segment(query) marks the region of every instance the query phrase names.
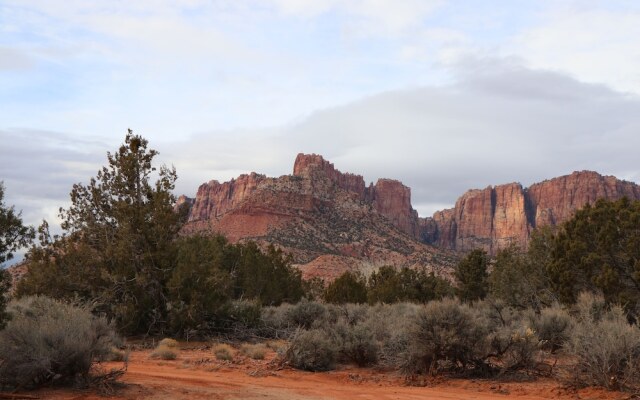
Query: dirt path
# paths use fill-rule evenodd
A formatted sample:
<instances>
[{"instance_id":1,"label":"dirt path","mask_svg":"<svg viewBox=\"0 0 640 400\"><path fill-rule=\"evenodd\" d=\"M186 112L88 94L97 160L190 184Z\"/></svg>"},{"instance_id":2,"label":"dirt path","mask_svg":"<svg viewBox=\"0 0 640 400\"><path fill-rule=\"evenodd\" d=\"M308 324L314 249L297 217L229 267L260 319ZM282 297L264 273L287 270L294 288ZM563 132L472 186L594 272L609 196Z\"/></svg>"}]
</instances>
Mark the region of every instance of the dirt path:
<instances>
[{"instance_id":1,"label":"dirt path","mask_svg":"<svg viewBox=\"0 0 640 400\"><path fill-rule=\"evenodd\" d=\"M178 359L174 361L149 360L149 351L132 353L127 371L121 380L127 385L116 396L106 397L91 393L66 390L44 390L34 393L44 399L61 400L83 400L116 399L120 400L149 399L165 400L172 399L239 399L284 400L295 399L304 400L327 399L444 399L450 400L475 399L479 400L504 399L536 400L541 399L621 399L629 396L597 390L570 391L551 380L540 380L533 382L503 383L475 380L447 380L425 387L406 386L402 378L394 373L380 373L369 369L349 368L323 373L302 372L289 369L278 369L268 360L260 361L239 358L232 363L219 362L207 351L182 351Z\"/></svg>"}]
</instances>

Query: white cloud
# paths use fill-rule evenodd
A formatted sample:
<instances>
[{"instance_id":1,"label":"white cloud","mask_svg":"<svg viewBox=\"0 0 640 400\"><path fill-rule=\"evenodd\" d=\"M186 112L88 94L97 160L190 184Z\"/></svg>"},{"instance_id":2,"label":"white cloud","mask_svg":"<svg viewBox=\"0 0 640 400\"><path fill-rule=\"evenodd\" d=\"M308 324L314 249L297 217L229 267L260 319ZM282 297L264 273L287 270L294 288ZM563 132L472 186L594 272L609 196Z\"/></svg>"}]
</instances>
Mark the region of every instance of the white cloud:
<instances>
[{"instance_id":1,"label":"white cloud","mask_svg":"<svg viewBox=\"0 0 640 400\"><path fill-rule=\"evenodd\" d=\"M640 12L636 10L615 10L575 7L551 10L541 24L527 29L520 33L505 45L505 52L519 55L528 61L532 67L559 70L572 75L583 81L597 83L605 83L618 90L640 93L640 47L638 43L640 36Z\"/></svg>"}]
</instances>

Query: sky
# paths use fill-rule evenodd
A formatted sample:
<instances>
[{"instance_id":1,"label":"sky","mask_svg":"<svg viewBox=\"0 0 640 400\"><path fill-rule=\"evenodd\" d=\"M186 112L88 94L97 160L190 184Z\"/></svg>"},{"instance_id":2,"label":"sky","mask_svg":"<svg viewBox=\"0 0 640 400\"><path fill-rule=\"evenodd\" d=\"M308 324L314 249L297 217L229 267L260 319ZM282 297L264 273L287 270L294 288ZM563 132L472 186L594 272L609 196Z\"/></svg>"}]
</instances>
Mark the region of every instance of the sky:
<instances>
[{"instance_id":1,"label":"sky","mask_svg":"<svg viewBox=\"0 0 640 400\"><path fill-rule=\"evenodd\" d=\"M175 193L193 196L201 183L214 179L224 181L251 171L277 176L291 173L295 156L300 152L321 154L340 170L363 175L367 183L382 178L396 178L412 188L413 205L422 217L452 206L465 190L512 182L531 183L585 169L640 183L640 1L505 0L501 1L449 0L134 0L0 0L0 180L5 183L5 203L22 210L24 223L38 225L44 218L56 226L58 208L68 206L72 184L89 181L123 141L128 128L148 139L151 147L160 152L159 161L176 167L179 176Z\"/></svg>"}]
</instances>

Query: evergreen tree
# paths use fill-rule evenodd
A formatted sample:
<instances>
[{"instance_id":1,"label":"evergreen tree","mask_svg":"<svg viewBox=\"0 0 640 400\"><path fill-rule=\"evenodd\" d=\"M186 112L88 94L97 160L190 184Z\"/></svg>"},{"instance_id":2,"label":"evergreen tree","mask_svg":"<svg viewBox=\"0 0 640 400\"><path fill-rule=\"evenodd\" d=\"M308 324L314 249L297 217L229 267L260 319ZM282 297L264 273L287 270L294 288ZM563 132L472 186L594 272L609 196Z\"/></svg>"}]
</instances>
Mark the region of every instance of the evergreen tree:
<instances>
[{"instance_id":1,"label":"evergreen tree","mask_svg":"<svg viewBox=\"0 0 640 400\"><path fill-rule=\"evenodd\" d=\"M324 295L325 302L337 304L354 303L360 304L367 302L367 288L365 278L360 274L356 272L346 271L327 286Z\"/></svg>"},{"instance_id":2,"label":"evergreen tree","mask_svg":"<svg viewBox=\"0 0 640 400\"><path fill-rule=\"evenodd\" d=\"M403 301L421 303L425 303L432 300L439 299L452 294L451 287L448 282L441 278L437 277L432 273L427 274L425 270L418 270L404 267L399 270L391 266L384 266L371 275L368 282L368 301L372 304L380 302L389 304Z\"/></svg>"},{"instance_id":3,"label":"evergreen tree","mask_svg":"<svg viewBox=\"0 0 640 400\"><path fill-rule=\"evenodd\" d=\"M3 182L0 182L0 329L4 327L7 317L6 310L7 298L9 290L11 286L11 277L9 273L1 267L3 263L13 258L15 251L28 245L32 240L34 236L34 232L33 228L24 226L21 217L20 212L16 213L13 206L7 206L4 202L4 187Z\"/></svg>"},{"instance_id":4,"label":"evergreen tree","mask_svg":"<svg viewBox=\"0 0 640 400\"><path fill-rule=\"evenodd\" d=\"M543 227L533 231L529 244L528 250L524 251L517 246L513 245L499 251L496 256L492 271L489 277L489 288L492 296L502 300L511 307L523 309L530 308L537 310L551 305L556 299L551 290L551 285L546 273L546 269L550 261L550 248L553 238L552 230L548 227Z\"/></svg>"},{"instance_id":5,"label":"evergreen tree","mask_svg":"<svg viewBox=\"0 0 640 400\"><path fill-rule=\"evenodd\" d=\"M72 205L67 209L59 209L64 233L62 237L50 237L46 223L41 227L40 232L44 246L32 251L29 257L31 263L29 272L20 286L20 294L41 293L60 298L79 297L96 301L100 309L115 320L125 333L141 333L161 330L166 322L166 282L170 277L174 259L172 243L177 236L184 213L174 211L175 199L172 193L177 176L175 169L162 166L156 170L152 163L157 151L148 149L147 140L129 130L124 143L115 154L107 153L108 164L87 185L75 184L70 194ZM151 177L158 176L152 185Z\"/></svg>"},{"instance_id":6,"label":"evergreen tree","mask_svg":"<svg viewBox=\"0 0 640 400\"><path fill-rule=\"evenodd\" d=\"M170 318L172 330L176 332L182 332L188 329L208 331L215 328L215 321L218 310L233 297L233 288L231 271L236 261L237 252L227 241L223 236L206 236L196 235L179 239L177 243L176 265L168 284L170 299Z\"/></svg>"},{"instance_id":7,"label":"evergreen tree","mask_svg":"<svg viewBox=\"0 0 640 400\"><path fill-rule=\"evenodd\" d=\"M24 226L22 221L20 212L16 213L14 206L7 206L4 202L4 184L0 180L0 265L13 258L15 252L22 247L29 245L34 237L34 230L30 227Z\"/></svg>"},{"instance_id":8,"label":"evergreen tree","mask_svg":"<svg viewBox=\"0 0 640 400\"><path fill-rule=\"evenodd\" d=\"M461 301L468 302L484 299L487 293L488 285L488 275L487 271L488 265L488 257L486 251L479 249L475 249L462 259L458 265L455 272L455 277L458 284L456 292Z\"/></svg>"},{"instance_id":9,"label":"evergreen tree","mask_svg":"<svg viewBox=\"0 0 640 400\"><path fill-rule=\"evenodd\" d=\"M626 197L614 202L599 200L593 206L589 205L578 211L573 218L563 224L555 238L551 252L551 261L547 269L555 290L562 301L566 303L574 303L580 291L601 291L609 303L624 304L628 311L638 315L640 307L640 201L631 202Z\"/></svg>"}]
</instances>

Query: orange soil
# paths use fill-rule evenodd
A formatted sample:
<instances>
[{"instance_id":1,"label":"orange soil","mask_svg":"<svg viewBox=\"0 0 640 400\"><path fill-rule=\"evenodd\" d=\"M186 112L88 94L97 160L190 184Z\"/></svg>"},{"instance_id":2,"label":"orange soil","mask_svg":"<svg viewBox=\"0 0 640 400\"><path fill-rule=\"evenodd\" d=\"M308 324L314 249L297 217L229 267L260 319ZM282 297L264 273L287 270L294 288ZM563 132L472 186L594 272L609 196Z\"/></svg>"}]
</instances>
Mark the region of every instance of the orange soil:
<instances>
[{"instance_id":1,"label":"orange soil","mask_svg":"<svg viewBox=\"0 0 640 400\"><path fill-rule=\"evenodd\" d=\"M629 398L627 394L608 392L599 389L575 390L566 389L556 381L545 379L529 382L501 382L477 380L444 379L423 387L408 386L400 375L393 372L380 372L369 369L345 367L337 371L321 373L302 372L287 368L280 368L273 362L274 352L269 353L266 359L258 361L238 356L231 362L217 361L210 350L182 350L175 361L154 360L149 358L150 351L133 351L130 357L127 371L121 380L125 385L113 396L102 396L93 391L50 389L27 393L43 399L61 400L142 399L298 399L303 400L322 399L506 399L532 400L537 399L600 399L605 400ZM120 367L119 363L110 363L106 367Z\"/></svg>"}]
</instances>

